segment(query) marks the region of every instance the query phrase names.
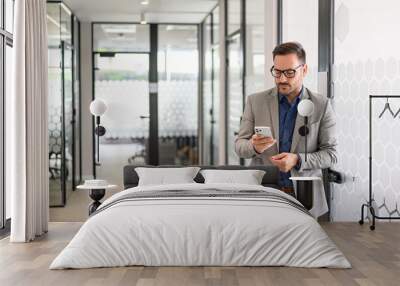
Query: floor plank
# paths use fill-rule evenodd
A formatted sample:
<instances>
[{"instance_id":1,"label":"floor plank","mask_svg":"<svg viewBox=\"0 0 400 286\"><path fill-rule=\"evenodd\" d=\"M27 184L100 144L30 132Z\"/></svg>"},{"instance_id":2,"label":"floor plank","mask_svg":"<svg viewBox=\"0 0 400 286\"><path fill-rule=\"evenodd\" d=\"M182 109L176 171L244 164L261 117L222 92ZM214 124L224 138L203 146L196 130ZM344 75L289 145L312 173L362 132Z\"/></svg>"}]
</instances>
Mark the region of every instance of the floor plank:
<instances>
[{"instance_id":1,"label":"floor plank","mask_svg":"<svg viewBox=\"0 0 400 286\"><path fill-rule=\"evenodd\" d=\"M68 285L125 285L148 286L179 286L183 285L204 286L214 286L218 285L237 286L296 285L314 286L325 285L390 286L400 284L398 276L400 272L400 223L379 223L375 231L370 231L368 225L360 226L355 223L323 223L322 225L330 237L344 253L352 264L353 269L315 269L280 267L128 267L76 270L64 270L50 271L48 267L57 254L64 248L81 226L81 222L66 222L64 223L50 223L49 233L31 243L26 244L20 243L10 244L7 238L0 240L0 285L4 286L29 285Z\"/></svg>"}]
</instances>

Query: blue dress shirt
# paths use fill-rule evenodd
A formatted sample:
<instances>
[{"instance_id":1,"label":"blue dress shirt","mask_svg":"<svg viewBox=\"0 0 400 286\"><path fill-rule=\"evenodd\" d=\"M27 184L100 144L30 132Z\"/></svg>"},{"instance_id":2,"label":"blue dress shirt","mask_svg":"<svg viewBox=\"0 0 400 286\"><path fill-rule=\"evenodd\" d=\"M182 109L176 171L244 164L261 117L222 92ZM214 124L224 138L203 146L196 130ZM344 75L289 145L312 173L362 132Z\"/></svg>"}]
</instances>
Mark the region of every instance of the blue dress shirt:
<instances>
[{"instance_id":1,"label":"blue dress shirt","mask_svg":"<svg viewBox=\"0 0 400 286\"><path fill-rule=\"evenodd\" d=\"M303 92L303 88L299 94L294 101L290 104L285 95L278 94L279 100L279 153L286 152L290 152L297 113L297 107L301 98ZM289 179L291 175L290 171L288 172L279 172L279 187L293 187L293 182Z\"/></svg>"}]
</instances>

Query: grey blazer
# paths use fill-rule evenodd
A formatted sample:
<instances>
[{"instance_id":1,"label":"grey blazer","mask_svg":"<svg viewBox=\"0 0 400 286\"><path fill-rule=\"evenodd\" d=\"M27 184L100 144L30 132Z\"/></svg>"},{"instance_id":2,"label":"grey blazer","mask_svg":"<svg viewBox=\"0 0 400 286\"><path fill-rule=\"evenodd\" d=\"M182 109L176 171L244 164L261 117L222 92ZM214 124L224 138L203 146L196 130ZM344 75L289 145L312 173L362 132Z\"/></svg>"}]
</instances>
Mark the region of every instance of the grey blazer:
<instances>
[{"instance_id":1,"label":"grey blazer","mask_svg":"<svg viewBox=\"0 0 400 286\"><path fill-rule=\"evenodd\" d=\"M238 136L235 141L235 149L238 156L242 158L251 158L251 165L271 165L269 157L278 153L279 147L279 104L278 100L277 89L273 88L263 92L258 93L248 96L244 112L242 118ZM306 88L303 93L303 97L311 100L314 104L314 112L309 119L309 127L310 131L307 138L308 155L306 163L304 153L305 149L304 144L304 137L299 134L298 130L304 123L304 117L298 114L296 119L291 148L291 153L298 153L303 161L299 171L291 170L292 176L322 176L321 169L330 167L337 162L337 153L336 149L337 143L335 132L335 128L336 122L334 113L328 98L312 92ZM250 139L254 133L254 126L271 126L273 137L277 140L276 144L265 151L261 154L257 154L254 149ZM314 185L315 191L323 191L323 198L319 198L322 204L325 197L322 182ZM327 211L327 206L319 206L325 211ZM321 209L316 216L320 215ZM314 207L316 202L314 197Z\"/></svg>"}]
</instances>

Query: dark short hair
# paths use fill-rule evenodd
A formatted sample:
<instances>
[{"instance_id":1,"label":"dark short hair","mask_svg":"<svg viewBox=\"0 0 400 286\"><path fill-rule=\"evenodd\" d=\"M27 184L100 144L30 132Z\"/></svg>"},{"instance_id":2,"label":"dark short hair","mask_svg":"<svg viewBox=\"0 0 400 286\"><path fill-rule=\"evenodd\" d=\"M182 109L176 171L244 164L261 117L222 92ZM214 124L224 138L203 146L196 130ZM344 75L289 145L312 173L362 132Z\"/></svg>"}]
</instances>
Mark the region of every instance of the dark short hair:
<instances>
[{"instance_id":1,"label":"dark short hair","mask_svg":"<svg viewBox=\"0 0 400 286\"><path fill-rule=\"evenodd\" d=\"M273 53L273 59L276 57L274 56L281 55L296 54L298 58L302 63L306 63L306 53L303 47L300 43L296 42L287 42L278 45L274 48Z\"/></svg>"}]
</instances>

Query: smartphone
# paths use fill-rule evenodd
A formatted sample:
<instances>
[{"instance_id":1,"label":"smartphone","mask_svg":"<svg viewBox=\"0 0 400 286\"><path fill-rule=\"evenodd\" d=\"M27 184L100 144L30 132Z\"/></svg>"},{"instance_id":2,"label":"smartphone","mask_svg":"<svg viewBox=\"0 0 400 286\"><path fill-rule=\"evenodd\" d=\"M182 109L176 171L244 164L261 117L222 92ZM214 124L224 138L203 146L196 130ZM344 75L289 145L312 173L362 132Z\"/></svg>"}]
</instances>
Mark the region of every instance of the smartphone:
<instances>
[{"instance_id":1,"label":"smartphone","mask_svg":"<svg viewBox=\"0 0 400 286\"><path fill-rule=\"evenodd\" d=\"M272 135L271 128L268 126L255 126L254 128L255 134L256 134L266 137L271 137L272 139Z\"/></svg>"}]
</instances>

